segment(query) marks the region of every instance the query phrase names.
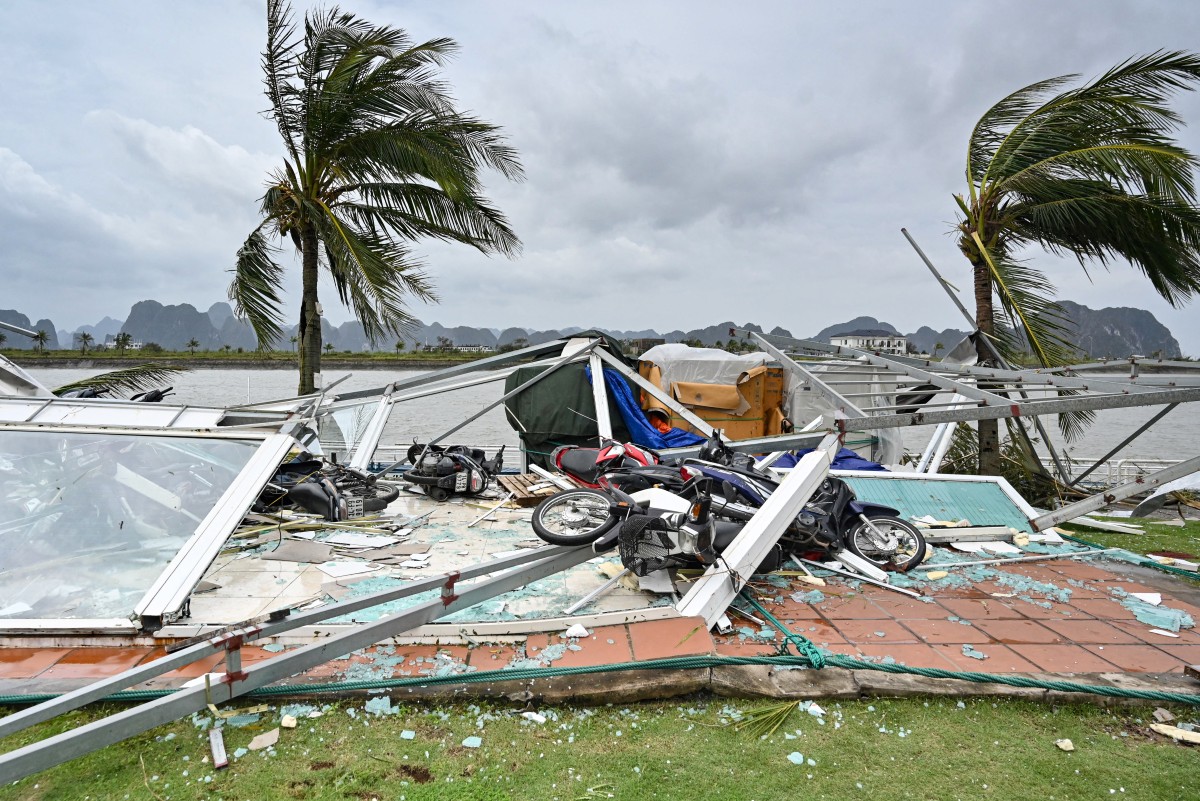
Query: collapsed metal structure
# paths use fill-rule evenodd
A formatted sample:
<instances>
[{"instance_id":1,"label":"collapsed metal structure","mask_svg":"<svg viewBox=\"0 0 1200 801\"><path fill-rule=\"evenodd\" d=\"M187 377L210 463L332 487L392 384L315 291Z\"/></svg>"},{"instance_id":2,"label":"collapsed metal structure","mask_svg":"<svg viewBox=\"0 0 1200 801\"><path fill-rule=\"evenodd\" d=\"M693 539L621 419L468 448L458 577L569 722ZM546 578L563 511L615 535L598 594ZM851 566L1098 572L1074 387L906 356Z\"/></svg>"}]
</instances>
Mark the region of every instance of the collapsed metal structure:
<instances>
[{"instance_id":1,"label":"collapsed metal structure","mask_svg":"<svg viewBox=\"0 0 1200 801\"><path fill-rule=\"evenodd\" d=\"M728 443L738 451L758 453L813 447L722 556L676 605L679 614L702 616L711 627L828 472L832 455L846 434L916 426L938 426L922 467L933 473L954 424L980 419L1032 419L1065 412L1163 405L1144 429L1181 403L1200 401L1200 388L1150 387L1127 381L1079 377L1076 370L1016 370L887 355L799 339L732 330L756 343L792 376L794 392L814 393L831 412L809 420L800 432ZM300 613L284 610L178 646L158 660L0 720L0 738L220 651L226 652L226 673L93 723L0 756L0 782L7 783L122 740L213 703L222 703L592 558L591 548L545 548L480 564L377 594ZM712 427L665 391L633 371L605 349L600 338L561 339L391 383L375 390L320 395L214 411L160 406L161 420L131 419L128 404L108 401L62 401L46 397L33 386L20 399L0 399L0 434L48 430L246 439L264 443L252 459L255 467L222 496L217 520L199 522L206 549L244 513L271 467L312 426L354 431L341 439L353 468L369 466L389 417L404 401L505 379L519 365L532 360L546 369L431 441L434 445L565 365L586 359L595 375L609 367L707 435ZM440 590L439 598L243 668L238 654L242 645L428 590ZM1032 521L1035 528L1051 525L1200 469L1200 456ZM200 554L164 583L165 601L138 608L143 620L168 617L199 576ZM600 436L612 436L604 381L592 382ZM866 405L861 399L876 396L880 382L896 400L885 405ZM1087 474L1072 476L1059 459L1060 479L1069 484ZM666 454L685 457L696 450L682 447ZM338 421L346 414L358 416L350 424ZM12 370L13 383L27 377Z\"/></svg>"}]
</instances>

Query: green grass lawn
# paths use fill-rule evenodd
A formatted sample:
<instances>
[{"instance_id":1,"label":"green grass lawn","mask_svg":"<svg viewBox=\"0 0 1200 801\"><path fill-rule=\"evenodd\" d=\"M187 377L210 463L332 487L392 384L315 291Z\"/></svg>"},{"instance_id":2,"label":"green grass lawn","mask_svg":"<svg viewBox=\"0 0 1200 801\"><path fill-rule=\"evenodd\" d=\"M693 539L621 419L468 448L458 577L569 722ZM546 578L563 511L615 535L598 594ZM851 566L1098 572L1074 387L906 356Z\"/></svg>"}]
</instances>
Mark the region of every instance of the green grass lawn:
<instances>
[{"instance_id":1,"label":"green grass lawn","mask_svg":"<svg viewBox=\"0 0 1200 801\"><path fill-rule=\"evenodd\" d=\"M1127 523L1143 526L1143 533L1139 535L1105 532L1081 526L1062 526L1072 532L1073 536L1108 547L1117 547L1141 554L1168 551L1191 554L1200 556L1200 519L1195 519L1195 510L1189 510L1189 516L1184 526L1176 525L1181 521L1178 517L1162 519L1156 518L1112 518L1101 515L1093 515L1097 520L1106 520L1116 523Z\"/></svg>"},{"instance_id":2,"label":"green grass lawn","mask_svg":"<svg viewBox=\"0 0 1200 801\"><path fill-rule=\"evenodd\" d=\"M1015 701L910 699L823 703L823 719L796 710L773 736L760 739L729 726L738 716L774 703L716 698L623 706L542 709L546 723L527 722L512 707L465 705L400 708L393 715L369 715L360 701L327 706L319 718L300 720L298 729L283 729L277 746L267 751L241 752L251 738L278 725L281 710L274 708L253 725L224 730L231 767L214 772L208 759L207 714L169 725L0 790L0 799L369 799L415 801L422 799L816 799L1088 799L1111 798L1156 800L1195 798L1200 752L1149 733L1151 707L1110 711L1093 707L1053 707ZM97 712L74 713L36 730L43 737L93 719ZM1175 707L1179 719L1200 722L1200 710ZM1054 745L1060 737L1073 740L1076 750L1067 754ZM24 732L3 742L10 749L30 739ZM468 737L479 737L479 747L463 745Z\"/></svg>"}]
</instances>

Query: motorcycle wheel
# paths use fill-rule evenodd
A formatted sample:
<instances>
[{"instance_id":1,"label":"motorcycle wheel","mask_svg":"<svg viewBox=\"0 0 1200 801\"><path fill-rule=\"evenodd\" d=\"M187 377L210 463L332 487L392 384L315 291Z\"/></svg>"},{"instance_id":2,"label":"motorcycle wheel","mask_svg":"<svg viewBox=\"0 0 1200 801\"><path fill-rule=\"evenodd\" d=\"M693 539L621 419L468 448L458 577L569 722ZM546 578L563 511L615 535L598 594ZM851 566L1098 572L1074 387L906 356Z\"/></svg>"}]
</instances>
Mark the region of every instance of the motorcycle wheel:
<instances>
[{"instance_id":1,"label":"motorcycle wheel","mask_svg":"<svg viewBox=\"0 0 1200 801\"><path fill-rule=\"evenodd\" d=\"M927 546L923 536L917 527L901 519L890 516L871 516L870 521L873 526L886 536L896 538L898 544L895 549L883 549L876 541L876 536L866 522L859 521L848 534L845 542L849 550L880 568L904 573L921 564L925 557Z\"/></svg>"},{"instance_id":2,"label":"motorcycle wheel","mask_svg":"<svg viewBox=\"0 0 1200 801\"><path fill-rule=\"evenodd\" d=\"M399 497L400 491L398 486L379 481L367 482L349 474L344 474L336 477L335 484L340 492L345 495L363 499L363 508L364 512L382 511L393 501Z\"/></svg>"},{"instance_id":3,"label":"motorcycle wheel","mask_svg":"<svg viewBox=\"0 0 1200 801\"><path fill-rule=\"evenodd\" d=\"M538 537L551 544L567 546L578 546L592 543L616 525L618 519L609 513L610 499L605 493L591 489L575 489L561 492L546 498L536 508L532 517L532 525Z\"/></svg>"}]
</instances>

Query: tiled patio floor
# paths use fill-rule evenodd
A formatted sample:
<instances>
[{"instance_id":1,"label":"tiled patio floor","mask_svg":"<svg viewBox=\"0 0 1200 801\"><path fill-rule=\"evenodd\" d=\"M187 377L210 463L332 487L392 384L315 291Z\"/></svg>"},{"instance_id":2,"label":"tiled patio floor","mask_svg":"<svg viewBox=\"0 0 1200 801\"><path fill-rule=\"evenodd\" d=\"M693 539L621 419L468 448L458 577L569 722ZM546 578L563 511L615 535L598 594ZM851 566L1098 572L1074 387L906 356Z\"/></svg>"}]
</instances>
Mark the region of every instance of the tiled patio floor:
<instances>
[{"instance_id":1,"label":"tiled patio floor","mask_svg":"<svg viewBox=\"0 0 1200 801\"><path fill-rule=\"evenodd\" d=\"M911 666L999 673L1182 673L1186 665L1200 663L1200 636L1195 629L1182 629L1175 638L1153 633L1114 597L1111 590L1163 593L1163 604L1200 619L1196 585L1118 563L1066 560L1010 566L1032 580L1070 591L1068 600L1050 600L1034 593L1016 597L1011 589L988 580L972 587L938 588L935 581L922 587L923 599L914 599L868 585L853 587L835 578L820 590L825 600L808 604L792 598L814 589L808 585L757 587L765 607L791 631L806 637L827 651L870 661L894 661ZM313 680L327 681L357 677L413 677L435 673L497 670L509 666L589 666L689 655L755 655L775 653L783 637L738 616L733 634L710 635L699 618L671 618L595 628L585 637L568 640L556 632L504 638L505 642L462 645L387 645L326 663L307 674ZM151 647L31 648L0 648L0 685L7 694L62 690L65 680L82 683L119 672L163 653ZM222 668L220 655L215 655L154 683L162 687ZM273 650L247 646L243 651L244 666L278 655Z\"/></svg>"}]
</instances>

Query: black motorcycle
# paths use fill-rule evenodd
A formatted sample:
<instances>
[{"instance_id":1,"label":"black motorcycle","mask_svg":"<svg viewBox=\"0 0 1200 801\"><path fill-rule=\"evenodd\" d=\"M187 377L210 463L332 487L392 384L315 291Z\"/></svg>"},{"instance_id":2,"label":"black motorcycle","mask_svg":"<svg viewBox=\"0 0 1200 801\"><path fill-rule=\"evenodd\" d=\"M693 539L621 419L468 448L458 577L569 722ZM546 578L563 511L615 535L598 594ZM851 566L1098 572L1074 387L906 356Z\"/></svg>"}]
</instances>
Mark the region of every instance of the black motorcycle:
<instances>
[{"instance_id":1,"label":"black motorcycle","mask_svg":"<svg viewBox=\"0 0 1200 801\"><path fill-rule=\"evenodd\" d=\"M478 495L488 488L493 477L502 471L504 446L500 447L492 459L486 459L484 450L463 446L453 446L423 445L414 443L408 450L407 457L412 467L402 474L403 480L418 486L430 497L437 501L444 501L453 494Z\"/></svg>"},{"instance_id":2,"label":"black motorcycle","mask_svg":"<svg viewBox=\"0 0 1200 801\"><path fill-rule=\"evenodd\" d=\"M702 567L712 564L737 536L745 524L739 521L719 520L713 516L709 479L697 476L673 491L659 487L639 490L632 495L611 484L601 489L580 488L561 492L547 498L535 510L531 523L540 539L553 544L569 546L591 545L598 555L617 547L623 566L638 576L645 576L658 570L680 567ZM763 573L778 569L782 561L782 550L776 545L755 571Z\"/></svg>"},{"instance_id":3,"label":"black motorcycle","mask_svg":"<svg viewBox=\"0 0 1200 801\"><path fill-rule=\"evenodd\" d=\"M858 500L849 484L834 476L828 476L781 537L781 544L793 554L817 550L835 554L844 548L882 569L906 572L924 561L927 545L920 529L899 517L900 511L888 506ZM713 503L714 514L736 520L748 521L780 484L775 479L755 467L752 459L734 452L714 433L700 451L700 459L684 459L683 466L716 482Z\"/></svg>"}]
</instances>

